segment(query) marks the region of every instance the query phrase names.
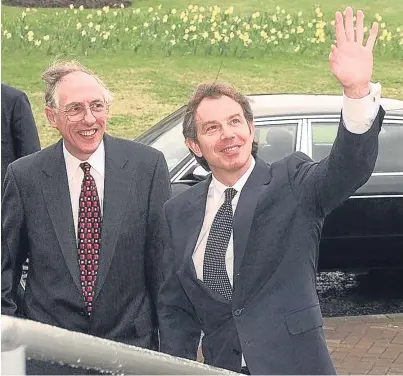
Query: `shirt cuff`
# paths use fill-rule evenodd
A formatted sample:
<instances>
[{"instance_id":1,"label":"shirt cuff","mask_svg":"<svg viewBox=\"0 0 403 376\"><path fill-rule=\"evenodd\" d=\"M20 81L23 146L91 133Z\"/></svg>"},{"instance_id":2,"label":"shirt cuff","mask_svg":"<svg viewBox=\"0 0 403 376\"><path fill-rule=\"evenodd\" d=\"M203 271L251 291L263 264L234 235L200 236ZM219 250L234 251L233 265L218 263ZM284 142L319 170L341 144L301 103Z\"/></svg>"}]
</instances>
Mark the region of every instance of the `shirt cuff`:
<instances>
[{"instance_id":1,"label":"shirt cuff","mask_svg":"<svg viewBox=\"0 0 403 376\"><path fill-rule=\"evenodd\" d=\"M380 83L370 83L370 92L366 97L359 99L352 99L343 94L343 107L342 115L345 128L352 133L358 134L362 134L366 132L370 129L375 118L379 110L381 94L381 87Z\"/></svg>"}]
</instances>

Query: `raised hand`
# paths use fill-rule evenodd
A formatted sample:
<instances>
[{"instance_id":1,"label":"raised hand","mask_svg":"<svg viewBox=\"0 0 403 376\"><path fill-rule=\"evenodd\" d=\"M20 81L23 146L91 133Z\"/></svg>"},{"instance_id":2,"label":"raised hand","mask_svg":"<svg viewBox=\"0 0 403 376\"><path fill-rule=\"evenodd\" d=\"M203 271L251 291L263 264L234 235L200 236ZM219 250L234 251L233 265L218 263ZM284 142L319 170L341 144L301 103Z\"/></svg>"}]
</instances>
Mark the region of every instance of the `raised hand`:
<instances>
[{"instance_id":1,"label":"raised hand","mask_svg":"<svg viewBox=\"0 0 403 376\"><path fill-rule=\"evenodd\" d=\"M336 46L332 45L329 57L330 69L333 74L343 87L346 96L352 98L361 98L369 94L370 88L369 84L371 80L373 69L373 50L378 32L378 23L373 24L366 44L363 43L364 35L364 15L362 11L357 11L355 28L354 29L353 12L352 7L347 7L345 11L345 16L343 21L343 16L340 12L336 12L335 17L336 39Z\"/></svg>"}]
</instances>

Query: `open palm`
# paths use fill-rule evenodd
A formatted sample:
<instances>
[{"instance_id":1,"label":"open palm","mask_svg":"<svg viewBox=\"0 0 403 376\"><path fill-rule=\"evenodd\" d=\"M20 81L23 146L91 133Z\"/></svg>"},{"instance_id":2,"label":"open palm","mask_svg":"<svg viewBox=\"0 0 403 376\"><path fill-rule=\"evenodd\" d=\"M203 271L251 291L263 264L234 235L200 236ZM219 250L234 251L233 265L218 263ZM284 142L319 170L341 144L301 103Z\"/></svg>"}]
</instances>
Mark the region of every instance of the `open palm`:
<instances>
[{"instance_id":1,"label":"open palm","mask_svg":"<svg viewBox=\"0 0 403 376\"><path fill-rule=\"evenodd\" d=\"M352 7L348 7L345 12L345 20L340 12L336 12L336 46L333 45L329 57L330 67L333 74L345 90L359 89L368 86L372 76L373 68L373 49L378 31L378 24L374 23L371 29L369 37L366 44L363 44L364 32L364 14L360 11L357 12L356 26L354 29L353 14Z\"/></svg>"}]
</instances>

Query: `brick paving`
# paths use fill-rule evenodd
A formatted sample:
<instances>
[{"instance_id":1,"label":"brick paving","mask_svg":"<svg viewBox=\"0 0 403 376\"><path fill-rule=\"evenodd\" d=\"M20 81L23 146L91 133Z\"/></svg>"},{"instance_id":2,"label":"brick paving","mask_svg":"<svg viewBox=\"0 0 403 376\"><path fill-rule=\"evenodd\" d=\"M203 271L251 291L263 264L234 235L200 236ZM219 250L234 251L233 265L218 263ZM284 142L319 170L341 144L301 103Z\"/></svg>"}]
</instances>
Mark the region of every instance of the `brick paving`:
<instances>
[{"instance_id":1,"label":"brick paving","mask_svg":"<svg viewBox=\"0 0 403 376\"><path fill-rule=\"evenodd\" d=\"M345 375L349 374L388 375L403 375L403 314L395 314L393 315L351 316L347 317L329 318L324 318L324 329L330 353L338 373Z\"/></svg>"},{"instance_id":2,"label":"brick paving","mask_svg":"<svg viewBox=\"0 0 403 376\"><path fill-rule=\"evenodd\" d=\"M343 375L403 375L403 313L401 314L357 316L351 316L331 318L324 318L324 330L326 337L329 350L338 374ZM199 349L198 360L203 361L200 347Z\"/></svg>"}]
</instances>

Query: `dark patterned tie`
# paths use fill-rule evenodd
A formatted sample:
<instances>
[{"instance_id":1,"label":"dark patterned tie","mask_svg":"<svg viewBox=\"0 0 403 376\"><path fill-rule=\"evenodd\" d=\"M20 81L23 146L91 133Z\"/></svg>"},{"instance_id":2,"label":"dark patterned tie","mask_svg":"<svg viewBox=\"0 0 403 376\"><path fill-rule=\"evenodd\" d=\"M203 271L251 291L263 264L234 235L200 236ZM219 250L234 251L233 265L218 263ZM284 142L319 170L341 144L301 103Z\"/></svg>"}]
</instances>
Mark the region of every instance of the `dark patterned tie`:
<instances>
[{"instance_id":1,"label":"dark patterned tie","mask_svg":"<svg viewBox=\"0 0 403 376\"><path fill-rule=\"evenodd\" d=\"M79 165L84 170L84 177L82 182L79 203L78 234L78 252L80 272L80 278L83 295L88 314L91 315L93 308L94 289L96 281L98 270L99 253L101 238L102 219L98 194L96 185L94 179L90 173L91 166L87 161Z\"/></svg>"},{"instance_id":2,"label":"dark patterned tie","mask_svg":"<svg viewBox=\"0 0 403 376\"><path fill-rule=\"evenodd\" d=\"M232 296L232 288L226 268L225 257L231 235L233 223L232 200L238 191L232 188L225 189L225 201L219 209L213 221L207 241L204 258L203 271L203 281L208 287L224 296L227 300L231 300Z\"/></svg>"}]
</instances>

